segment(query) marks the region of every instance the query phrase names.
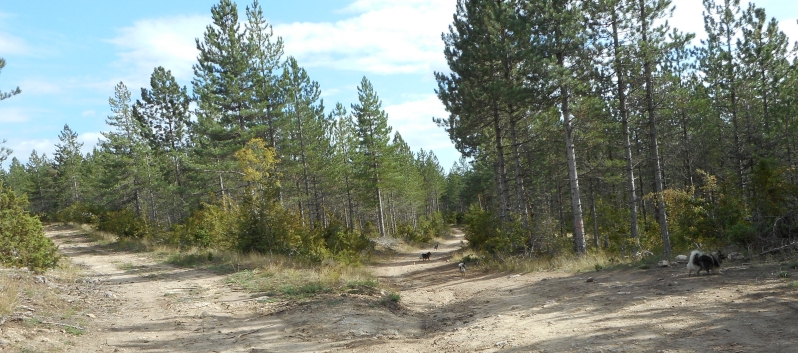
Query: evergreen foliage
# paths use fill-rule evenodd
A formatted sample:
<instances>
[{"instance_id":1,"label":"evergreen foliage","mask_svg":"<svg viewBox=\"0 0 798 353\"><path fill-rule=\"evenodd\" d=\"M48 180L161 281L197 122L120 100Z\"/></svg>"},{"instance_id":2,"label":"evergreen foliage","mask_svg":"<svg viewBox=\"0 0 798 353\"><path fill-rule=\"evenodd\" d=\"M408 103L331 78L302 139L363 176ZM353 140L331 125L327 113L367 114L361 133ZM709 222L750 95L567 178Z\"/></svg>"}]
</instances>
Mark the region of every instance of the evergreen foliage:
<instances>
[{"instance_id":1,"label":"evergreen foliage","mask_svg":"<svg viewBox=\"0 0 798 353\"><path fill-rule=\"evenodd\" d=\"M123 237L142 238L189 248L208 248L275 253L317 261L328 259L356 263L367 257L375 237L397 237L420 245L447 234L449 223L463 224L470 247L498 258L606 251L629 255L645 248L665 255L700 244L774 247L797 241L798 232L798 122L798 62L777 22L753 4L743 10L737 0L703 0L707 38L693 47L693 36L666 25L671 6L668 0L458 0L449 30L442 35L449 72L436 74L437 94L449 116L434 118L464 157L445 172L433 151L413 150L402 135L392 129L374 85L363 76L353 105L337 103L327 112L320 86L293 56L284 58L284 40L275 36L258 0L246 7L246 20L239 21L237 4L222 0L210 10L213 21L196 41L198 52L191 89L180 86L167 68L157 67L136 101L121 81L109 100L108 131L90 154L82 155L77 133L65 125L53 156L33 152L24 166L15 158L1 174L4 200L21 216L20 206L41 218L92 222ZM47 243L37 241L38 250L27 250L36 268L52 266ZM24 217L13 226L40 232L32 220ZM0 163L11 157L11 150L0 145ZM7 259L17 259L21 250L3 250Z\"/></svg>"},{"instance_id":2,"label":"evergreen foliage","mask_svg":"<svg viewBox=\"0 0 798 353\"><path fill-rule=\"evenodd\" d=\"M17 266L26 267L32 270L41 271L54 267L58 263L57 247L45 236L41 222L34 216L30 215L26 209L27 201L24 197L19 196L0 180L0 264L7 266Z\"/></svg>"}]
</instances>

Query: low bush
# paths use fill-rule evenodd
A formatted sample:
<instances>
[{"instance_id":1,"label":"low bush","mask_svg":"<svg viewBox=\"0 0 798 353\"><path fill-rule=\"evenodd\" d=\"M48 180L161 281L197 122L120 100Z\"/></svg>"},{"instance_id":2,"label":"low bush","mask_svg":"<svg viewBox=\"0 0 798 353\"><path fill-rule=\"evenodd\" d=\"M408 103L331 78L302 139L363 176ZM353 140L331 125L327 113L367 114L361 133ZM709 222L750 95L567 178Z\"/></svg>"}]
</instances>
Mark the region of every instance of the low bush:
<instances>
[{"instance_id":1,"label":"low bush","mask_svg":"<svg viewBox=\"0 0 798 353\"><path fill-rule=\"evenodd\" d=\"M27 203L26 199L15 194L10 188L6 187L0 181L0 264L7 266L27 267L35 271L42 271L56 266L59 259L56 247L50 239L45 236L42 225L38 218L31 215L26 211Z\"/></svg>"},{"instance_id":2,"label":"low bush","mask_svg":"<svg viewBox=\"0 0 798 353\"><path fill-rule=\"evenodd\" d=\"M115 234L121 237L130 238L144 238L147 234L147 226L144 220L136 216L134 212L127 209L116 211L111 211L102 213L97 226L98 230Z\"/></svg>"}]
</instances>

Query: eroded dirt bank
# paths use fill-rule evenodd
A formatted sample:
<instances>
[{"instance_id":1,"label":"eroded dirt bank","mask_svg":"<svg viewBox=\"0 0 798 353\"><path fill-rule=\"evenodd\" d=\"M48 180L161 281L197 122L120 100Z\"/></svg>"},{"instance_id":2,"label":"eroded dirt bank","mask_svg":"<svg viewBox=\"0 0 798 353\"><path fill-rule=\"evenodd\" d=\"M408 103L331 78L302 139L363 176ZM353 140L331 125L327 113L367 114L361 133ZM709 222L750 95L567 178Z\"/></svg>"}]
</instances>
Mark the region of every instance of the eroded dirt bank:
<instances>
[{"instance_id":1,"label":"eroded dirt bank","mask_svg":"<svg viewBox=\"0 0 798 353\"><path fill-rule=\"evenodd\" d=\"M28 348L43 351L104 352L522 352L798 352L798 289L793 284L798 277L797 270L774 264L727 263L721 275L689 277L683 267L621 270L578 274L550 272L523 275L470 272L462 279L454 263L446 260L460 245L461 233L443 242L430 261L419 261L419 252L398 254L371 267L376 277L402 295L399 307L382 306L379 294L322 295L299 303L265 301L224 283L224 276L206 270L180 269L158 263L144 255L106 251L73 227L53 226L47 228L48 235L60 244L61 252L84 269L81 285L59 294L84 304L87 330L83 335L61 339L57 331L42 331L8 323L0 327L6 350Z\"/></svg>"}]
</instances>

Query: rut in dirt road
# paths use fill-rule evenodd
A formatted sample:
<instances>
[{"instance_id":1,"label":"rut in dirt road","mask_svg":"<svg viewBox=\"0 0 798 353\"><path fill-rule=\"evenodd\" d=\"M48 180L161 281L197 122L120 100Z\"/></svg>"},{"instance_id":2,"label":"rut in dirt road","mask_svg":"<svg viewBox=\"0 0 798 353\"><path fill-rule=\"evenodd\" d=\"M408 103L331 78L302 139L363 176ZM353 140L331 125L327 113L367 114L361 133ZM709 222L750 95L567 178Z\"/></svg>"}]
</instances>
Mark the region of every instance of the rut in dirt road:
<instances>
[{"instance_id":1,"label":"rut in dirt road","mask_svg":"<svg viewBox=\"0 0 798 353\"><path fill-rule=\"evenodd\" d=\"M438 250L422 249L400 253L369 266L377 278L400 295L399 305L385 305L384 294L321 294L305 300L271 302L234 289L224 283L225 276L201 269L177 269L140 254L114 252L89 241L83 233L67 227L48 227L48 234L61 245L61 251L86 269L87 280L96 281L96 291L80 296L94 316L87 334L74 342L74 352L472 352L653 352L684 353L702 350L737 352L793 352L798 343L798 329L793 322L798 309L794 299L798 287L784 280L798 277L798 272L771 264L754 265L724 262L723 275L688 276L684 266L646 269L633 268L577 274L553 271L522 274L486 272L470 267L467 278L461 278L451 254L460 248L461 234L443 240ZM421 252L433 251L430 261L419 260Z\"/></svg>"}]
</instances>

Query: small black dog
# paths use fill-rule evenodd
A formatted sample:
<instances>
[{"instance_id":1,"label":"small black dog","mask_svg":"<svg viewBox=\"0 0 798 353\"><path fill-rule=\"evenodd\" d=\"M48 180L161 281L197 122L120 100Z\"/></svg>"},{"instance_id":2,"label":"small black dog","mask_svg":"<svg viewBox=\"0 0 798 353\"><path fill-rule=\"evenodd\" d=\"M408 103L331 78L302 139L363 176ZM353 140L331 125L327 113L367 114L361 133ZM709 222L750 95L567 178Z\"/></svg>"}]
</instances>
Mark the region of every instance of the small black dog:
<instances>
[{"instance_id":1,"label":"small black dog","mask_svg":"<svg viewBox=\"0 0 798 353\"><path fill-rule=\"evenodd\" d=\"M705 254L697 250L691 252L687 265L688 275L689 277L694 270L698 276L702 270L708 274L711 272L715 273L715 270L720 268L722 261L726 259L726 255L719 250L717 253Z\"/></svg>"},{"instance_id":2,"label":"small black dog","mask_svg":"<svg viewBox=\"0 0 798 353\"><path fill-rule=\"evenodd\" d=\"M431 252L426 252L428 253L422 253L420 258L422 259L420 260L430 260L431 254Z\"/></svg>"}]
</instances>

